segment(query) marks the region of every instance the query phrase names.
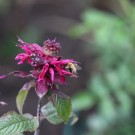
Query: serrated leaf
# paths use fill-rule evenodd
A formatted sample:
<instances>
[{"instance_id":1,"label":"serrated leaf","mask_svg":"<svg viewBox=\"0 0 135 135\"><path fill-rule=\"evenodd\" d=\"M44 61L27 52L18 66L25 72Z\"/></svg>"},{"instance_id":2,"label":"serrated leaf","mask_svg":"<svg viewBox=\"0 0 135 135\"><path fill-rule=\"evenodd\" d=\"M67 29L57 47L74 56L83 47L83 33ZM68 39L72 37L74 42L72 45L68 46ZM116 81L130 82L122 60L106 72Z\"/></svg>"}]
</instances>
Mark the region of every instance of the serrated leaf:
<instances>
[{"instance_id":1,"label":"serrated leaf","mask_svg":"<svg viewBox=\"0 0 135 135\"><path fill-rule=\"evenodd\" d=\"M56 95L56 99L54 103L54 105L56 109L59 116L63 119L65 123L67 122L71 114L72 108L71 101L69 97L62 93L57 93Z\"/></svg>"},{"instance_id":2,"label":"serrated leaf","mask_svg":"<svg viewBox=\"0 0 135 135\"><path fill-rule=\"evenodd\" d=\"M32 86L33 88L34 82L35 81L31 81L25 84L24 85L19 92L16 99L16 102L19 113L22 114L23 112L23 107L26 99L29 91Z\"/></svg>"},{"instance_id":3,"label":"serrated leaf","mask_svg":"<svg viewBox=\"0 0 135 135\"><path fill-rule=\"evenodd\" d=\"M0 118L0 135L14 135L18 134L22 133L21 134L25 131L29 131L31 132L35 130L38 126L39 124L37 118L35 118L32 116L30 117L22 116L13 111L11 112L9 112Z\"/></svg>"},{"instance_id":4,"label":"serrated leaf","mask_svg":"<svg viewBox=\"0 0 135 135\"><path fill-rule=\"evenodd\" d=\"M60 118L60 115L59 117L55 108L56 107L54 107L52 102L49 102L41 108L41 111L43 115L50 123L55 125L58 124L65 122L63 120L63 119Z\"/></svg>"}]
</instances>

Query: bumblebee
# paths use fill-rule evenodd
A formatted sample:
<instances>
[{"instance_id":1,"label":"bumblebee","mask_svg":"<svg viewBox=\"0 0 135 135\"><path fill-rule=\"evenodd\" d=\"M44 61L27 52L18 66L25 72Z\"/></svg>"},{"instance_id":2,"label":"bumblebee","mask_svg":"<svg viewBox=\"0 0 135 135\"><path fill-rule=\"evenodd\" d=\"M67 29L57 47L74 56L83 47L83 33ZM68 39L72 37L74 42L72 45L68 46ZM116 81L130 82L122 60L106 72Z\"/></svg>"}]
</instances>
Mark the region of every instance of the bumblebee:
<instances>
[{"instance_id":1,"label":"bumblebee","mask_svg":"<svg viewBox=\"0 0 135 135\"><path fill-rule=\"evenodd\" d=\"M81 67L76 64L70 62L68 63L67 64L65 68L66 69L70 72L76 74L77 74L77 70L81 70Z\"/></svg>"}]
</instances>

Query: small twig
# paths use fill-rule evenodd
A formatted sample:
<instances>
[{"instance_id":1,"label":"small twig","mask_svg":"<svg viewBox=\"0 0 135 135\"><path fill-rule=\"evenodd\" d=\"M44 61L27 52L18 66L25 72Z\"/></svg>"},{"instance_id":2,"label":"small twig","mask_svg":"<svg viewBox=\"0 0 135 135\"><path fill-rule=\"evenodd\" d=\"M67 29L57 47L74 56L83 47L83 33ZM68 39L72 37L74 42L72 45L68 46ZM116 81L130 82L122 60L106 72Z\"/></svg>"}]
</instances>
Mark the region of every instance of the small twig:
<instances>
[{"instance_id":1,"label":"small twig","mask_svg":"<svg viewBox=\"0 0 135 135\"><path fill-rule=\"evenodd\" d=\"M41 108L42 98L39 98L38 104L37 107L37 118L39 123L39 127L35 130L34 135L39 135L40 130L41 118L40 119L41 112Z\"/></svg>"}]
</instances>

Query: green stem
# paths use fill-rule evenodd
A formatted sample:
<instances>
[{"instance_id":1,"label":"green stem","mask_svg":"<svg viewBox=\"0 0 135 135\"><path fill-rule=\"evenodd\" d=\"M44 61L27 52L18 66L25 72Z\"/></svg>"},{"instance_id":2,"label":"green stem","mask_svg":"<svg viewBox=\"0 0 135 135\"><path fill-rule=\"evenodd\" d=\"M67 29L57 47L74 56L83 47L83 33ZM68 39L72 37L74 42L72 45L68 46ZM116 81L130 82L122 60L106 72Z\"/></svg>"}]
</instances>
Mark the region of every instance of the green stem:
<instances>
[{"instance_id":1,"label":"green stem","mask_svg":"<svg viewBox=\"0 0 135 135\"><path fill-rule=\"evenodd\" d=\"M39 98L38 104L37 107L37 118L39 123L39 127L35 130L34 135L39 135L40 131L41 119L41 115L40 117L41 112L41 108L42 98Z\"/></svg>"}]
</instances>

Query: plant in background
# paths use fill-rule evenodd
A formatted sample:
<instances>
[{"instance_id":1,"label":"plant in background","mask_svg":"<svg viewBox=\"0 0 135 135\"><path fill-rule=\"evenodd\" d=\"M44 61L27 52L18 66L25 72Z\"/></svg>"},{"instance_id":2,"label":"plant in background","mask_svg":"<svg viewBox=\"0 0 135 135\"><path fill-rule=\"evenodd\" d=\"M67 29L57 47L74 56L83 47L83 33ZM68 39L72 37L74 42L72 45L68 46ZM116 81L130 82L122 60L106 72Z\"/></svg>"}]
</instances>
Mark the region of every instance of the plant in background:
<instances>
[{"instance_id":1,"label":"plant in background","mask_svg":"<svg viewBox=\"0 0 135 135\"><path fill-rule=\"evenodd\" d=\"M71 35L85 40L88 44L89 53L95 53L97 57L94 62L96 65L96 72L92 73L92 76L88 82L86 91L82 91L78 94L74 96L72 100L73 110L77 112L81 112L83 110L93 110L83 121L83 123L86 127L82 130L78 132L80 128L78 122L78 128L74 127L69 129L66 124L65 129L64 135L70 134L89 135L120 135L133 135L135 132L134 127L135 119L134 114L135 110L134 106L135 104L134 100L135 96L135 58L135 31L135 5L128 0L119 0L117 1L120 6L123 13L119 17L120 13L115 14L95 9L89 9L85 11L82 15L82 22L74 27L70 32ZM87 61L87 65L90 65L91 61ZM93 50L91 50L93 46Z\"/></svg>"},{"instance_id":2,"label":"plant in background","mask_svg":"<svg viewBox=\"0 0 135 135\"><path fill-rule=\"evenodd\" d=\"M12 75L17 76L23 78L31 78L31 81L27 82L21 89L18 94L16 98L16 102L18 110L20 114L17 113L13 111L9 112L0 118L0 135L8 135L23 134L24 131L35 131L33 135L39 135L39 131L41 122L42 120L47 119L50 123L54 124L58 124L64 122L66 124L70 117L72 117L73 118L72 125L77 119L76 115L72 112L72 108L70 98L66 95L63 93L59 91L59 89L58 85L61 84L66 84L66 76L77 77L76 72L77 68L76 67L78 66L76 61L69 59L62 59L62 57L61 56L57 56L57 54L61 49L61 47L59 43L57 43L55 39L53 40L48 40L44 42L42 47L35 43L29 43L22 41L19 37L17 47L18 47L24 50L24 53L21 53L17 55L15 59L19 60L18 64L24 64L24 62L28 63L32 68L28 73L26 72L18 71L14 71L6 75L4 75L0 76L0 78L4 78L9 75ZM23 107L28 93L31 88L34 88L37 95L39 99L37 107L37 116L35 117L30 114L24 114L23 111ZM42 102L46 97L50 101L45 105L43 105Z\"/></svg>"}]
</instances>

